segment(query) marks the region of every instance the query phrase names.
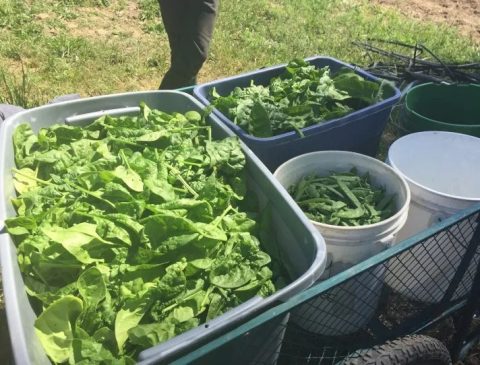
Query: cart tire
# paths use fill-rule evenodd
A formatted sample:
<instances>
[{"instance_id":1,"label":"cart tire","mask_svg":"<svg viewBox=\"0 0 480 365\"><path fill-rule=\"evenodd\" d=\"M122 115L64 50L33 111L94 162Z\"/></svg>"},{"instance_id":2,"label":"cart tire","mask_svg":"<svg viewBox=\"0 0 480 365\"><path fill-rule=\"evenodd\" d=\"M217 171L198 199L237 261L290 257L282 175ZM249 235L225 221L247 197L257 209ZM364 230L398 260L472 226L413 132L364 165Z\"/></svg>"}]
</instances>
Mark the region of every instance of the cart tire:
<instances>
[{"instance_id":1,"label":"cart tire","mask_svg":"<svg viewBox=\"0 0 480 365\"><path fill-rule=\"evenodd\" d=\"M370 349L362 350L358 351L344 359L340 364L343 365L448 365L452 364L449 352L443 343L434 338L422 335L411 335L391 341L381 345L376 346Z\"/></svg>"}]
</instances>

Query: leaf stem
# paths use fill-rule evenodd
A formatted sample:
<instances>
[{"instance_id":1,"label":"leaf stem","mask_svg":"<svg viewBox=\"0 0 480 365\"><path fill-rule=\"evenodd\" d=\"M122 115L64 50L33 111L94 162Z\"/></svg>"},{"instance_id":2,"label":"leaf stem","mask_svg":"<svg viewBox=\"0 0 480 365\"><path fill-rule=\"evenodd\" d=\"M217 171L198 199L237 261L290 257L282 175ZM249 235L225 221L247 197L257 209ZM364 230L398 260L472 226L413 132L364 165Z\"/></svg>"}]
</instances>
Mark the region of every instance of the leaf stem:
<instances>
[{"instance_id":1,"label":"leaf stem","mask_svg":"<svg viewBox=\"0 0 480 365\"><path fill-rule=\"evenodd\" d=\"M14 168L12 170L14 173L22 176L40 183L46 185L50 185L50 186L54 185L54 184L48 181L42 180L32 176L30 176L21 172L21 171Z\"/></svg>"},{"instance_id":2,"label":"leaf stem","mask_svg":"<svg viewBox=\"0 0 480 365\"><path fill-rule=\"evenodd\" d=\"M122 148L119 152L119 154L123 161L126 165L129 170L131 170L131 168L124 153L123 149Z\"/></svg>"},{"instance_id":3,"label":"leaf stem","mask_svg":"<svg viewBox=\"0 0 480 365\"><path fill-rule=\"evenodd\" d=\"M199 195L183 178L180 174L180 171L179 171L174 167L168 164L165 164L166 166L182 184L196 199Z\"/></svg>"},{"instance_id":4,"label":"leaf stem","mask_svg":"<svg viewBox=\"0 0 480 365\"><path fill-rule=\"evenodd\" d=\"M76 184L64 180L65 184L77 189L82 192L95 198L105 203L111 207L115 209L116 207L113 203L95 194L95 193L83 188L80 186Z\"/></svg>"},{"instance_id":5,"label":"leaf stem","mask_svg":"<svg viewBox=\"0 0 480 365\"><path fill-rule=\"evenodd\" d=\"M228 213L230 210L234 210L234 209L230 204L222 213L221 215L216 217L214 221L212 222L213 226L218 226L222 220Z\"/></svg>"},{"instance_id":6,"label":"leaf stem","mask_svg":"<svg viewBox=\"0 0 480 365\"><path fill-rule=\"evenodd\" d=\"M172 304L162 309L162 313L165 313L173 309L183 302L191 298L200 291L202 290L202 287L201 286L194 289L188 294L177 300Z\"/></svg>"}]
</instances>

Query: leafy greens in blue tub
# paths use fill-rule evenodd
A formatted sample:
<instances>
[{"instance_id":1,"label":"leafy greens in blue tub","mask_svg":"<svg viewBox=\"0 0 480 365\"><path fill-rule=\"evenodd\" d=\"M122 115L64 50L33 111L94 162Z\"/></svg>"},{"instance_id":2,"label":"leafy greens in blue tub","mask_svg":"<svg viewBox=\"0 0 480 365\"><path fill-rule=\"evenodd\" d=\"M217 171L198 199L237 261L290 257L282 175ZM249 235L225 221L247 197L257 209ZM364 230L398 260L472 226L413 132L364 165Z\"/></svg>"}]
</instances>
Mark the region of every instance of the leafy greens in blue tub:
<instances>
[{"instance_id":1,"label":"leafy greens in blue tub","mask_svg":"<svg viewBox=\"0 0 480 365\"><path fill-rule=\"evenodd\" d=\"M262 138L270 137L295 130L301 135L303 128L337 118L374 104L382 100L387 88L392 89L387 81L377 82L367 80L350 69L345 68L332 75L328 67L318 68L301 59L290 61L280 76L272 78L267 86L257 85L252 81L250 86L244 88L236 87L230 94L221 96L213 89L211 95L212 104L241 128L251 135Z\"/></svg>"},{"instance_id":2,"label":"leafy greens in blue tub","mask_svg":"<svg viewBox=\"0 0 480 365\"><path fill-rule=\"evenodd\" d=\"M13 170L17 197L12 200L19 216L7 220L6 225L17 246L18 260L32 304L39 315L35 323L35 330L48 356L56 363L103 363L130 364L140 351L169 339L223 313L256 295L267 296L276 290L272 280L271 257L260 248L257 215L246 212L251 203L246 199L245 158L236 137L213 141L210 128L198 112L168 114L142 104L139 116L113 118L105 115L84 128L64 125L54 125L35 134L27 123L18 126L13 137L17 169Z\"/></svg>"}]
</instances>

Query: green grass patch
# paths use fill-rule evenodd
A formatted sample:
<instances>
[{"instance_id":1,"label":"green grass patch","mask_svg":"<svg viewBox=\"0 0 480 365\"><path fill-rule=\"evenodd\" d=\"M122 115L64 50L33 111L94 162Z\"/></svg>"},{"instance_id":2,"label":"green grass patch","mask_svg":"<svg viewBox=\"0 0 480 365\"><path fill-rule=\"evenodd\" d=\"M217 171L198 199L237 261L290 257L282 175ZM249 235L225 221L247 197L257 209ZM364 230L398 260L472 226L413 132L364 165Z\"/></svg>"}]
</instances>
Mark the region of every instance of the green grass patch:
<instances>
[{"instance_id":1,"label":"green grass patch","mask_svg":"<svg viewBox=\"0 0 480 365\"><path fill-rule=\"evenodd\" d=\"M86 96L128 91L156 89L169 63L168 41L160 18L157 0L118 1L94 0L30 1L0 0L0 69L12 87L21 87L22 64L32 87L26 90L25 101L27 105L39 104L60 94L77 93ZM199 76L199 81L204 82L270 65L286 62L295 57L305 57L319 54L331 56L352 63L366 65L371 62L362 49L353 45L352 41L373 38L402 41L409 43L421 42L445 60L456 61L480 60L480 47L471 40L462 36L453 28L411 19L365 0L276 0L222 0L209 58ZM0 82L0 102L7 102L5 84Z\"/></svg>"}]
</instances>

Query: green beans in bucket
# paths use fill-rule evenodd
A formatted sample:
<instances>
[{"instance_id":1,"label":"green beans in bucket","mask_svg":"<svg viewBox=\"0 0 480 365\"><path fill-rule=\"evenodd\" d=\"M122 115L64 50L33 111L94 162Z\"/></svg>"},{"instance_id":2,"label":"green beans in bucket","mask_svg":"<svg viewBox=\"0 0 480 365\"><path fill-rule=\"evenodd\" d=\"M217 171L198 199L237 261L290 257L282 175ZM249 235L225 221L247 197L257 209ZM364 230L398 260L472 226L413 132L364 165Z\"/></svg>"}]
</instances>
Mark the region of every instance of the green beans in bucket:
<instances>
[{"instance_id":1,"label":"green beans in bucket","mask_svg":"<svg viewBox=\"0 0 480 365\"><path fill-rule=\"evenodd\" d=\"M333 172L327 176L309 175L304 177L296 184L289 187L288 191L310 219L323 223L342 226L355 226L373 224L390 217L395 211L395 195L386 193L384 188L373 186L370 181L370 177L368 173L361 176L355 169L345 172Z\"/></svg>"}]
</instances>

